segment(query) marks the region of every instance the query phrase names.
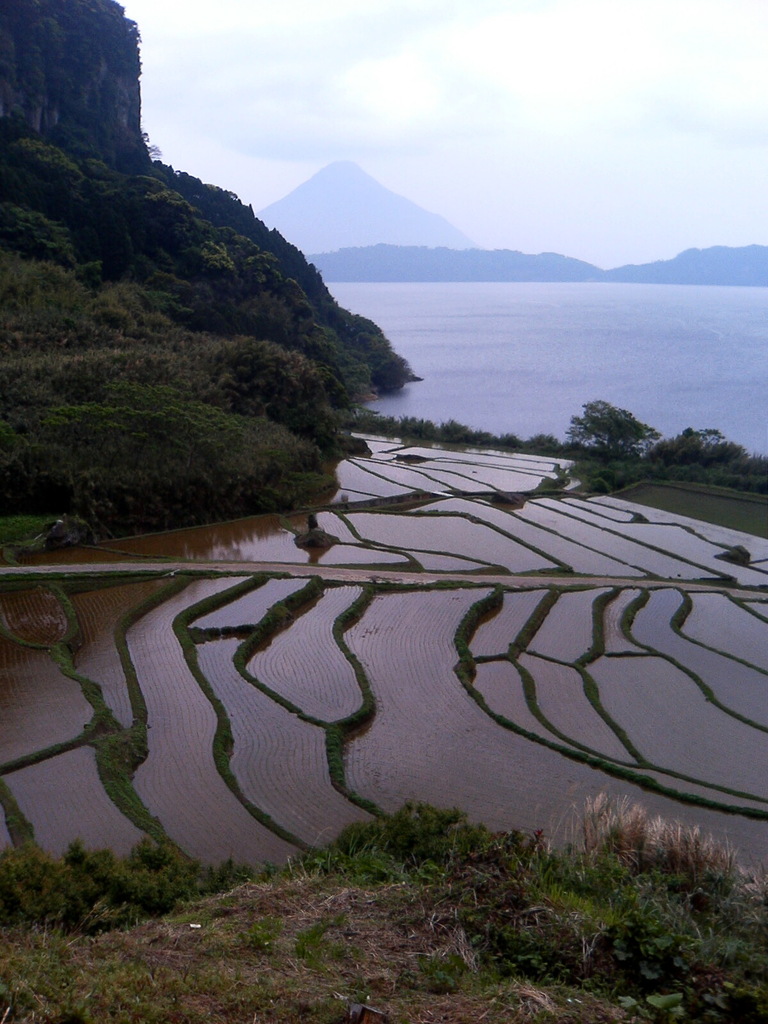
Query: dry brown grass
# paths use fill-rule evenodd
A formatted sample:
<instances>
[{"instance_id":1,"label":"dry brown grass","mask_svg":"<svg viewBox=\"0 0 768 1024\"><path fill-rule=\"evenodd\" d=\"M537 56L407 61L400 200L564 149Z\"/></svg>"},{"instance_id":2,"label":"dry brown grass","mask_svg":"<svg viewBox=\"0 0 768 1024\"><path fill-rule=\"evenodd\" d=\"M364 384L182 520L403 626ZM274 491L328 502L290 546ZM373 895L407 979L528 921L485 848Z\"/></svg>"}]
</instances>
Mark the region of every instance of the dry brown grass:
<instances>
[{"instance_id":1,"label":"dry brown grass","mask_svg":"<svg viewBox=\"0 0 768 1024\"><path fill-rule=\"evenodd\" d=\"M475 953L452 913L430 895L429 889L400 883L374 887L340 886L338 880L301 875L245 885L230 893L199 902L185 912L122 932L112 932L93 938L47 938L40 933L0 934L0 955L13 979L15 1024L65 1020L119 1020L125 1024L198 1024L203 1021L219 1024L344 1024L349 1003L362 1002L388 1013L390 1024L531 1024L534 1020L555 1024L613 1024L627 1019L623 1011L588 995L576 998L509 980L495 979L478 972ZM424 960L461 958L465 971L460 988L449 993L431 991L419 966ZM264 919L280 920L280 930L268 948L249 941L250 929ZM310 956L300 954L297 941L318 925L324 926Z\"/></svg>"},{"instance_id":2,"label":"dry brown grass","mask_svg":"<svg viewBox=\"0 0 768 1024\"><path fill-rule=\"evenodd\" d=\"M582 836L584 851L590 857L606 852L614 853L627 867L639 872L656 867L671 873L683 875L695 882L708 875L733 874L736 869L735 853L730 846L720 843L697 827L650 816L644 807L630 802L628 798L614 800L602 793L586 802L582 818Z\"/></svg>"}]
</instances>

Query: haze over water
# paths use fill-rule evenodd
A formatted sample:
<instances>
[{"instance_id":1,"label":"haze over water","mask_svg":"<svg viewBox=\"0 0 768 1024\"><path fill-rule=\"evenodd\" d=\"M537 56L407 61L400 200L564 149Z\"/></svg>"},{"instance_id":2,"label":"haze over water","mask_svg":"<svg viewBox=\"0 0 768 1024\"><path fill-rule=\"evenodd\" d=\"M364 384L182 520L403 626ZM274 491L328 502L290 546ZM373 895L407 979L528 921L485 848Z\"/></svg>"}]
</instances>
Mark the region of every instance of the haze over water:
<instances>
[{"instance_id":1,"label":"haze over water","mask_svg":"<svg viewBox=\"0 0 768 1024\"><path fill-rule=\"evenodd\" d=\"M328 285L340 304L375 321L423 380L370 404L385 415L422 417L438 422L452 419L495 434L514 433L524 438L545 432L563 439L571 418L588 401L601 398L625 409L669 437L687 428L715 428L752 452L768 453L768 288L564 283L335 283Z\"/></svg>"}]
</instances>

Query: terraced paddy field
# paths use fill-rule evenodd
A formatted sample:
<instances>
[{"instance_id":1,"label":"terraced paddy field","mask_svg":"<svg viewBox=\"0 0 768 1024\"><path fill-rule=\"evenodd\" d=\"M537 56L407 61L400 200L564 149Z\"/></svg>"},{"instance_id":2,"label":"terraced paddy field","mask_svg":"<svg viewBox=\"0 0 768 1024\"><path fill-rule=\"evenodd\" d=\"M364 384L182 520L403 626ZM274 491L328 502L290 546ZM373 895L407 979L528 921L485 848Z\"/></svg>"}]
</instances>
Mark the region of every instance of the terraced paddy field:
<instances>
[{"instance_id":1,"label":"terraced paddy field","mask_svg":"<svg viewBox=\"0 0 768 1024\"><path fill-rule=\"evenodd\" d=\"M539 829L564 842L585 799L602 791L642 802L653 812L697 824L736 845L745 861L768 861L768 540L612 498L534 492L564 479L569 467L547 459L410 446L371 438L371 455L344 465L338 477L352 488L318 515L319 524L339 542L315 558L294 544L306 516L269 517L128 541L1 570L0 584L0 845L34 839L58 854L74 839L124 852L143 834L166 835L196 859L283 862L300 848L322 844L346 825L413 799L460 807L495 828ZM737 542L748 549L751 561L742 567L718 558ZM120 562L98 561L118 548Z\"/></svg>"}]
</instances>

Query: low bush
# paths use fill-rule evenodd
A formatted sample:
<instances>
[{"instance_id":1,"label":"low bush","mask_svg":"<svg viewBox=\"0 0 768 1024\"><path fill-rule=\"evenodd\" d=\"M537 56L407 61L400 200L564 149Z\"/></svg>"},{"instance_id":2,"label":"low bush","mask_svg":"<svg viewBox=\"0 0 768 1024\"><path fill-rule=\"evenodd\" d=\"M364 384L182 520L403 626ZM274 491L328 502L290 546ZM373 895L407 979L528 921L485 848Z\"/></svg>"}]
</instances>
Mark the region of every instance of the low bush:
<instances>
[{"instance_id":1,"label":"low bush","mask_svg":"<svg viewBox=\"0 0 768 1024\"><path fill-rule=\"evenodd\" d=\"M124 859L107 850L87 851L80 842L72 844L62 859L56 859L32 844L4 850L0 855L0 925L28 924L52 926L91 933L134 922L143 917L160 915L171 911L179 901L222 889L251 875L229 862L216 869L202 869L198 863L188 859L169 843L155 843L146 838Z\"/></svg>"}]
</instances>

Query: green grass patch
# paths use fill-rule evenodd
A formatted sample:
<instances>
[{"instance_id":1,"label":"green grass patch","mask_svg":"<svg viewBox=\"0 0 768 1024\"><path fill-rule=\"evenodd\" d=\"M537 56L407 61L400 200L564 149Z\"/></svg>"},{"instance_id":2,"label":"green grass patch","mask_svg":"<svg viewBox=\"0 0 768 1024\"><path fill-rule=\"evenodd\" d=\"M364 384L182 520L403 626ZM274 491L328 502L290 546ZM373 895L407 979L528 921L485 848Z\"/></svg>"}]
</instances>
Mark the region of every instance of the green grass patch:
<instances>
[{"instance_id":1,"label":"green grass patch","mask_svg":"<svg viewBox=\"0 0 768 1024\"><path fill-rule=\"evenodd\" d=\"M0 516L0 547L5 544L20 542L35 539L44 529L57 519L57 515L51 514L49 515L22 515Z\"/></svg>"},{"instance_id":2,"label":"green grass patch","mask_svg":"<svg viewBox=\"0 0 768 1024\"><path fill-rule=\"evenodd\" d=\"M617 497L629 501L762 537L768 536L768 497L695 484L666 484L641 482L616 493Z\"/></svg>"}]
</instances>

